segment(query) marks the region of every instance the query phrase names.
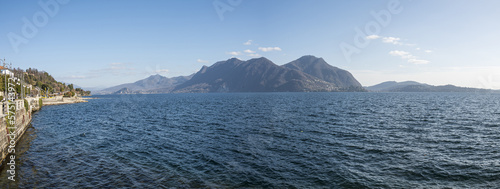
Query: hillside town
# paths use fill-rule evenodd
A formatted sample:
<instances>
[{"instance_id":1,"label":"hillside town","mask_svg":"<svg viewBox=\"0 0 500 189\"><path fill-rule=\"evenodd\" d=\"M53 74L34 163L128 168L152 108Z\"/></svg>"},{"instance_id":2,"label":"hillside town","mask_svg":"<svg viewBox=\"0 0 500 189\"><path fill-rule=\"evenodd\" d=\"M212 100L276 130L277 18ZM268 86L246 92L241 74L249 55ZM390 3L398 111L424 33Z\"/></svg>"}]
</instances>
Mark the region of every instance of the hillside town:
<instances>
[{"instance_id":1,"label":"hillside town","mask_svg":"<svg viewBox=\"0 0 500 189\"><path fill-rule=\"evenodd\" d=\"M17 68L11 68L12 66L6 63L5 59L0 60L0 69L1 73L0 82L0 101L5 102L7 91L7 80L10 78L17 78L15 85L16 95L16 99L21 99L29 97L36 98L41 98L45 101L58 101L76 99L85 96L90 96L90 91L86 91L80 88L75 88L73 84L68 84L56 81L51 75L46 72L31 68L24 70Z\"/></svg>"}]
</instances>

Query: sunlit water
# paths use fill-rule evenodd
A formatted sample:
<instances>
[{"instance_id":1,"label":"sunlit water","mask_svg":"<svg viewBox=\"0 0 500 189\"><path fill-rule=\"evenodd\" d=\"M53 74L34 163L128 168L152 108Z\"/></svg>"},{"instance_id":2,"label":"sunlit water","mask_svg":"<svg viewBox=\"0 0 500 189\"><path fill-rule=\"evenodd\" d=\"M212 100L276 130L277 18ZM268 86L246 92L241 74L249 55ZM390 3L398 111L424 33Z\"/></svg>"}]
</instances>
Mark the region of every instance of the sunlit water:
<instances>
[{"instance_id":1,"label":"sunlit water","mask_svg":"<svg viewBox=\"0 0 500 189\"><path fill-rule=\"evenodd\" d=\"M180 94L104 96L86 103L45 107L34 115L32 125L18 146L16 182L8 181L5 167L0 174L0 185L12 188L249 188L441 188L491 188L500 186L500 94L456 93L244 93L240 94Z\"/></svg>"}]
</instances>

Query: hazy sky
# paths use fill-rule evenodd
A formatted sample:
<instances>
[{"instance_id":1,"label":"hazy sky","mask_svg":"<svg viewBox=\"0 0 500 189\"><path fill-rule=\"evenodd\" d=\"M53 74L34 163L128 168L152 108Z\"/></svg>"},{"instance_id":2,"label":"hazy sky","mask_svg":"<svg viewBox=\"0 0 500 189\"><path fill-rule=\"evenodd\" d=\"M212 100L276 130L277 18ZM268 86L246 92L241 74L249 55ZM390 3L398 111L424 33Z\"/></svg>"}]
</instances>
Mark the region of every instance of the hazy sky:
<instances>
[{"instance_id":1,"label":"hazy sky","mask_svg":"<svg viewBox=\"0 0 500 189\"><path fill-rule=\"evenodd\" d=\"M1 0L0 5L0 57L24 69L31 67L48 72L58 80L75 84L84 87L106 87L138 80L157 73L169 77L193 74L203 66L234 57L246 60L255 57L264 56L280 66L304 55L313 55L324 58L329 64L350 71L365 86L391 80L396 81L412 80L436 85L451 84L462 86L500 89L500 1L440 0L403 1L381 0L336 1L332 0L299 1L293 0L186 0L171 1L77 0L65 1L47 0L31 1Z\"/></svg>"}]
</instances>

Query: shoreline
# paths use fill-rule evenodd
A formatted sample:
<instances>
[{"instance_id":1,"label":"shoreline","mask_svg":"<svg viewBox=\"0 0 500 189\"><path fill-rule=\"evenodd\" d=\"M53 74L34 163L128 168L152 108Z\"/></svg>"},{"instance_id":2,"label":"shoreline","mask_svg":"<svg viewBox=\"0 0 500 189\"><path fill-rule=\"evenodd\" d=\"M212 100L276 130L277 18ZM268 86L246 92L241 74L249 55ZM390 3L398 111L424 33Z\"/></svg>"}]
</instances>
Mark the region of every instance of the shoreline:
<instances>
[{"instance_id":1,"label":"shoreline","mask_svg":"<svg viewBox=\"0 0 500 189\"><path fill-rule=\"evenodd\" d=\"M54 98L42 99L43 105L45 106L56 105L71 104L87 102L88 99L94 99L96 98L91 98L73 97L61 97L59 98L58 97Z\"/></svg>"},{"instance_id":2,"label":"shoreline","mask_svg":"<svg viewBox=\"0 0 500 189\"><path fill-rule=\"evenodd\" d=\"M19 142L32 120L32 113L41 109L39 105L39 99L43 100L42 101L42 106L60 105L67 104L83 103L90 99L96 99L98 98L86 97L88 98L80 97L67 97L57 96L59 97L47 98L43 99L39 97L35 98L29 97L25 99L28 103L29 110L23 107L24 103L22 99L15 100L16 111L15 114L16 123L14 127L16 135L13 138L15 139L14 144L11 144L9 140L8 129L0 129L0 171L2 167L3 168L6 162L7 156L11 152L8 149L9 144L14 146ZM6 103L0 103L1 107L0 118L0 124L3 128L7 128L5 113L3 111L7 105Z\"/></svg>"},{"instance_id":3,"label":"shoreline","mask_svg":"<svg viewBox=\"0 0 500 189\"><path fill-rule=\"evenodd\" d=\"M10 105L16 107L13 118L15 120L14 125L9 127L7 124L7 120L8 112L3 110L8 110L10 104L8 102L4 102L0 103L2 106L1 110L0 126L6 129L0 129L0 168L5 165L9 165L15 168L15 156L10 156L10 160L11 161L7 162L7 155L11 154L15 154L15 147L32 121L32 113L41 109L39 105L39 98L28 97L24 99L18 99L14 101L14 105ZM9 129L14 129L13 134L10 134ZM28 107L24 106L27 101Z\"/></svg>"}]
</instances>

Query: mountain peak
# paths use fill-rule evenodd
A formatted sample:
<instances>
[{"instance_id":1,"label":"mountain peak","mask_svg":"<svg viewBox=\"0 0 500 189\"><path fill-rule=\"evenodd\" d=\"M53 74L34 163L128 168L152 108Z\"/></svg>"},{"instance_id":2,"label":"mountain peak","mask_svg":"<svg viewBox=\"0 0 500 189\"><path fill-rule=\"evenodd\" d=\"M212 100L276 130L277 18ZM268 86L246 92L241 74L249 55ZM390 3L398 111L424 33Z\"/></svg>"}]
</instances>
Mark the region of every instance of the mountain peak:
<instances>
[{"instance_id":1,"label":"mountain peak","mask_svg":"<svg viewBox=\"0 0 500 189\"><path fill-rule=\"evenodd\" d=\"M255 64L256 63L266 63L275 64L272 61L264 57L259 57L261 58L254 58L247 61L246 62Z\"/></svg>"},{"instance_id":2,"label":"mountain peak","mask_svg":"<svg viewBox=\"0 0 500 189\"><path fill-rule=\"evenodd\" d=\"M296 60L298 61L300 61L305 62L303 61L310 62L317 62L326 63L326 62L323 58L314 56L312 55L306 55L304 56L303 56L298 59Z\"/></svg>"},{"instance_id":3,"label":"mountain peak","mask_svg":"<svg viewBox=\"0 0 500 189\"><path fill-rule=\"evenodd\" d=\"M231 58L225 61L221 61L217 62L214 64L206 68L210 68L222 65L228 65L226 64L234 65L238 64L242 62L243 62L243 61L237 58ZM205 65L204 67L201 69L204 69Z\"/></svg>"},{"instance_id":4,"label":"mountain peak","mask_svg":"<svg viewBox=\"0 0 500 189\"><path fill-rule=\"evenodd\" d=\"M252 60L263 60L270 61L270 60L264 57L260 57L258 58L254 58L249 60L249 61Z\"/></svg>"},{"instance_id":5,"label":"mountain peak","mask_svg":"<svg viewBox=\"0 0 500 189\"><path fill-rule=\"evenodd\" d=\"M152 75L147 78L160 78L165 77L159 74L154 74L156 75Z\"/></svg>"},{"instance_id":6,"label":"mountain peak","mask_svg":"<svg viewBox=\"0 0 500 189\"><path fill-rule=\"evenodd\" d=\"M311 55L303 56L296 60L282 66L292 69L298 70L300 71L316 77L327 82L332 83L339 87L344 88L352 88L350 87L358 88L362 87L360 83L352 76L352 74L345 70L340 69L329 64L322 58L319 58Z\"/></svg>"},{"instance_id":7,"label":"mountain peak","mask_svg":"<svg viewBox=\"0 0 500 189\"><path fill-rule=\"evenodd\" d=\"M144 81L159 81L164 79L168 79L166 77L159 74L154 74L156 75L152 75L144 79Z\"/></svg>"},{"instance_id":8,"label":"mountain peak","mask_svg":"<svg viewBox=\"0 0 500 189\"><path fill-rule=\"evenodd\" d=\"M317 57L313 55L305 55L299 58L300 59L323 59L321 57Z\"/></svg>"}]
</instances>

